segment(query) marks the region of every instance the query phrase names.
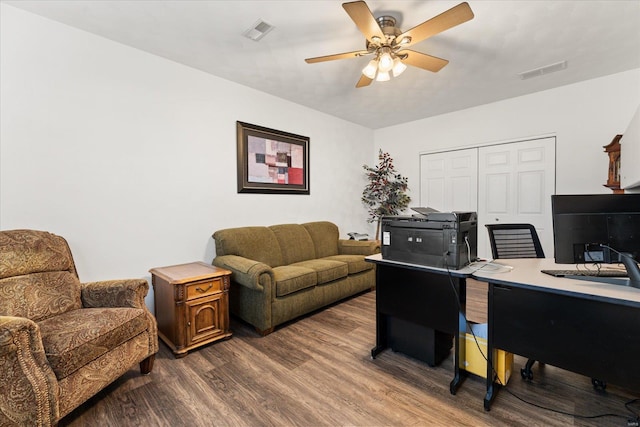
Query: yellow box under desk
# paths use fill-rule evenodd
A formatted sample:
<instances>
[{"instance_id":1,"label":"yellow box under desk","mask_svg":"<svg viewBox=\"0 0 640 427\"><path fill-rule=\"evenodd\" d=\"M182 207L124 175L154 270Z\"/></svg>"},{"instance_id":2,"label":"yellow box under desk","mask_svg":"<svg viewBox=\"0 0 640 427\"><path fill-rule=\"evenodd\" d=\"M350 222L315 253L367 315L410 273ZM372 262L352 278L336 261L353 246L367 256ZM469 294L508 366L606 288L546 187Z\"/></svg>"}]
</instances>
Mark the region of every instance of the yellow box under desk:
<instances>
[{"instance_id":1,"label":"yellow box under desk","mask_svg":"<svg viewBox=\"0 0 640 427\"><path fill-rule=\"evenodd\" d=\"M479 376L486 378L487 370L487 362L485 358L487 355L487 339L475 336L476 338L470 333L465 333L463 337L461 333L460 340L465 342L460 347L465 349L464 355L460 354L460 368ZM512 353L508 353L502 350L495 349L493 357L494 369L497 374L497 378L493 382L498 382L503 385L506 385L512 373L514 357Z\"/></svg>"}]
</instances>

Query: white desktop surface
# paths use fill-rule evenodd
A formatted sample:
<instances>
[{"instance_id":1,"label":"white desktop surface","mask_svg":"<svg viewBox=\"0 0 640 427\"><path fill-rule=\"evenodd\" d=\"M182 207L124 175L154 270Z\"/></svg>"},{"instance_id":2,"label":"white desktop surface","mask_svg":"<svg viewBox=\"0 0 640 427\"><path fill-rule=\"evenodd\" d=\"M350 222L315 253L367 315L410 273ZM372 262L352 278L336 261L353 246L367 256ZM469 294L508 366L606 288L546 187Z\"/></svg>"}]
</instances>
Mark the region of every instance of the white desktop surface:
<instances>
[{"instance_id":1,"label":"white desktop surface","mask_svg":"<svg viewBox=\"0 0 640 427\"><path fill-rule=\"evenodd\" d=\"M457 270L449 270L441 268L385 259L378 253L364 258L372 262L379 262L445 274L450 273L457 277L470 277L480 281L517 286L534 289L547 290L562 294L575 295L597 299L612 299L618 302L624 301L634 306L640 306L640 289L625 286L561 277L555 277L541 272L541 270L574 270L578 269L575 264L556 264L554 258L501 259L490 262L487 267L483 268L483 262L478 262L473 265ZM504 266L504 268L495 268L498 266Z\"/></svg>"},{"instance_id":2,"label":"white desktop surface","mask_svg":"<svg viewBox=\"0 0 640 427\"><path fill-rule=\"evenodd\" d=\"M383 258L381 253L377 253L377 254L366 256L365 259L371 262L383 262L392 265L396 265L406 267L410 267L415 268L420 270L429 271L437 273L446 274L450 273L454 276L459 277L469 277L474 272L474 268L467 266L461 269L457 270L424 265L405 262L386 259Z\"/></svg>"},{"instance_id":3,"label":"white desktop surface","mask_svg":"<svg viewBox=\"0 0 640 427\"><path fill-rule=\"evenodd\" d=\"M493 261L492 264L498 264L510 267L497 272L478 269L472 273L472 277L478 280L498 284L503 284L547 290L564 294L578 294L596 299L610 299L626 301L634 306L640 306L640 289L624 286L552 276L541 272L541 270L576 270L576 264L556 264L553 258L532 258L528 259L501 259Z\"/></svg>"}]
</instances>

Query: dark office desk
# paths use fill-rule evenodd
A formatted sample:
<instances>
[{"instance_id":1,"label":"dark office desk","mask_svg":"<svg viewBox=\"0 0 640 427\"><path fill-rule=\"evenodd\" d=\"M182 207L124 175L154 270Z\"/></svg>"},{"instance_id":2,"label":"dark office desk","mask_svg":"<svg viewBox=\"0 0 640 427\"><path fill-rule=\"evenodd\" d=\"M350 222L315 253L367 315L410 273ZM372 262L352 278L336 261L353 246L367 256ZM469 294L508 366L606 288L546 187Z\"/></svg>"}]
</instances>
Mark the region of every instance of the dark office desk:
<instances>
[{"instance_id":1,"label":"dark office desk","mask_svg":"<svg viewBox=\"0 0 640 427\"><path fill-rule=\"evenodd\" d=\"M460 367L460 355L464 353L464 339L460 346L459 334L467 329L459 313L464 313L466 300L466 278L470 276L471 269L452 270L418 265L383 259L380 253L366 258L368 262L376 263L376 346L370 351L373 359L387 347L423 361L432 366L438 365L454 348L454 377L450 385L450 392L454 395L466 374Z\"/></svg>"},{"instance_id":2,"label":"dark office desk","mask_svg":"<svg viewBox=\"0 0 640 427\"><path fill-rule=\"evenodd\" d=\"M480 270L473 273L473 278L489 283L488 316L488 379L493 360L493 349L497 348L590 377L640 392L640 293L640 289L614 285L552 277L539 271L543 269L575 269L575 265L566 266L555 264L553 259L511 259L498 262L513 267L512 271L496 274ZM484 406L488 411L500 387L488 380Z\"/></svg>"}]
</instances>

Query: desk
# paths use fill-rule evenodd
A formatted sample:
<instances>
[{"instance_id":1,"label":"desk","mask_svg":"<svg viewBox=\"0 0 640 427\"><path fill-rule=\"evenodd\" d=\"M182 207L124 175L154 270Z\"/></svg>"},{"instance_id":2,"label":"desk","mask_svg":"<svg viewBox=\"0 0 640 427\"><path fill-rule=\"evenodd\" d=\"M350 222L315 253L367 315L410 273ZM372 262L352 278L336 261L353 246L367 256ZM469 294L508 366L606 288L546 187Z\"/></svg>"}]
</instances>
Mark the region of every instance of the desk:
<instances>
[{"instance_id":1,"label":"desk","mask_svg":"<svg viewBox=\"0 0 640 427\"><path fill-rule=\"evenodd\" d=\"M493 361L493 349L498 348L593 378L611 383L640 392L640 289L600 283L553 277L539 271L543 269L575 269L575 265L565 265L555 264L553 259L508 259L495 262L513 267L511 271L503 273L492 273L479 270L473 273L473 278L489 283L488 310L488 358L487 393L484 400L485 410L489 410L500 386L493 383L489 374Z\"/></svg>"},{"instance_id":2,"label":"desk","mask_svg":"<svg viewBox=\"0 0 640 427\"><path fill-rule=\"evenodd\" d=\"M439 364L450 352L454 342L460 343L459 334L467 329L460 313L465 311L466 293L466 278L470 276L472 269L449 270L383 259L380 253L366 257L366 261L376 263L376 346L371 350L372 359L388 347L424 361L431 366ZM460 367L459 358L464 352L463 344L454 346L454 377L450 385L450 392L454 394L464 378L465 372Z\"/></svg>"}]
</instances>

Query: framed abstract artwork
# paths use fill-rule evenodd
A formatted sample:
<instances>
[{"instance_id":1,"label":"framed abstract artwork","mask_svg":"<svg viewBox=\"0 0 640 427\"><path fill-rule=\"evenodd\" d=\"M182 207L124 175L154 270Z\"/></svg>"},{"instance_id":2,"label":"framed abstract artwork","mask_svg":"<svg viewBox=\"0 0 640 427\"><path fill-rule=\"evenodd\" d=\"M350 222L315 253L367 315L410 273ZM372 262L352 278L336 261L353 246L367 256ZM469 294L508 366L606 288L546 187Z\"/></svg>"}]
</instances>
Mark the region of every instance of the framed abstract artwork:
<instances>
[{"instance_id":1,"label":"framed abstract artwork","mask_svg":"<svg viewBox=\"0 0 640 427\"><path fill-rule=\"evenodd\" d=\"M309 179L309 138L281 131L237 121L237 169L238 193L296 194L310 194Z\"/></svg>"}]
</instances>

